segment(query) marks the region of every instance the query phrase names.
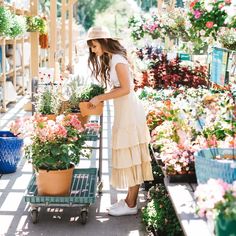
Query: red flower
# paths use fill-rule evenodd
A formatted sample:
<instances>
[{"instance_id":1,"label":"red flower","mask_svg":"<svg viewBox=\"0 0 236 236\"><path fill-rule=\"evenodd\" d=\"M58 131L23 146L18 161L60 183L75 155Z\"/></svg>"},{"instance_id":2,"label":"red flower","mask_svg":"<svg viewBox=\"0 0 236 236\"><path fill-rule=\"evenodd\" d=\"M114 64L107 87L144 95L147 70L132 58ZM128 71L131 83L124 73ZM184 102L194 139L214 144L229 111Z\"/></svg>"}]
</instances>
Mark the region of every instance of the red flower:
<instances>
[{"instance_id":1,"label":"red flower","mask_svg":"<svg viewBox=\"0 0 236 236\"><path fill-rule=\"evenodd\" d=\"M190 3L190 8L192 9L195 5L197 2L197 0L194 0L194 1Z\"/></svg>"},{"instance_id":2,"label":"red flower","mask_svg":"<svg viewBox=\"0 0 236 236\"><path fill-rule=\"evenodd\" d=\"M212 28L214 24L214 22L210 21L209 20L206 24L207 29L208 28Z\"/></svg>"},{"instance_id":3,"label":"red flower","mask_svg":"<svg viewBox=\"0 0 236 236\"><path fill-rule=\"evenodd\" d=\"M225 0L225 3L229 5L231 4L231 0Z\"/></svg>"}]
</instances>

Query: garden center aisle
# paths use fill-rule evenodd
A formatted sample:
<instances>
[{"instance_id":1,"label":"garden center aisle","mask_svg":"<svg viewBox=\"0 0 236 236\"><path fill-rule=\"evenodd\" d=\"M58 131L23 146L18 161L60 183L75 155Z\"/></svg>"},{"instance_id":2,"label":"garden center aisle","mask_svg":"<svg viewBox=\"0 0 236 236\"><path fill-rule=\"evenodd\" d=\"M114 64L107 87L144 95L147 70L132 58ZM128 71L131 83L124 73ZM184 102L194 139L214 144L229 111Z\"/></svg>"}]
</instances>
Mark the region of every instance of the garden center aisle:
<instances>
[{"instance_id":1,"label":"garden center aisle","mask_svg":"<svg viewBox=\"0 0 236 236\"><path fill-rule=\"evenodd\" d=\"M0 179L0 235L28 235L36 236L40 235L48 236L55 235L60 236L71 235L90 236L99 235L109 236L144 235L140 215L140 210L138 215L121 217L116 217L108 216L106 209L113 203L125 196L125 191L117 191L110 187L109 178L111 167L111 151L110 146L112 121L113 117L113 106L112 102L107 102L104 107L103 148L103 167L102 178L104 187L102 195L97 196L96 203L89 208L89 218L86 225L81 225L78 218L79 214L78 208L74 207L69 208L43 208L40 212L39 217L39 221L36 225L31 222L31 218L29 210L29 205L24 202L23 196L32 174L32 167L23 159L16 173L10 174L2 175ZM18 116L31 115L22 109L27 99L20 97L16 105L12 105L8 112L0 114L1 116L0 126L1 130L6 129L8 123L13 120ZM98 151L93 151L92 159L88 160L82 159L78 167L98 167ZM145 201L143 192L140 191L139 198L139 209Z\"/></svg>"}]
</instances>

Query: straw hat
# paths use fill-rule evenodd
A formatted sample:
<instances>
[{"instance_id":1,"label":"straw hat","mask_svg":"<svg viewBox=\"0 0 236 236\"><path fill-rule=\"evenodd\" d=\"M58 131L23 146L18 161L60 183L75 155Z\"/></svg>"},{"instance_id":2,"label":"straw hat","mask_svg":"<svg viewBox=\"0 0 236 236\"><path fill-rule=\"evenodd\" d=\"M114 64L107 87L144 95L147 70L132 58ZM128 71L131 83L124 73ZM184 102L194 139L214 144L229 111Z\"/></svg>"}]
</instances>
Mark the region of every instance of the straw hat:
<instances>
[{"instance_id":1,"label":"straw hat","mask_svg":"<svg viewBox=\"0 0 236 236\"><path fill-rule=\"evenodd\" d=\"M88 31L86 40L89 41L87 40L103 39L107 39L120 40L120 38L111 36L111 35L109 31L106 27L102 26L93 26L95 27L91 27Z\"/></svg>"}]
</instances>

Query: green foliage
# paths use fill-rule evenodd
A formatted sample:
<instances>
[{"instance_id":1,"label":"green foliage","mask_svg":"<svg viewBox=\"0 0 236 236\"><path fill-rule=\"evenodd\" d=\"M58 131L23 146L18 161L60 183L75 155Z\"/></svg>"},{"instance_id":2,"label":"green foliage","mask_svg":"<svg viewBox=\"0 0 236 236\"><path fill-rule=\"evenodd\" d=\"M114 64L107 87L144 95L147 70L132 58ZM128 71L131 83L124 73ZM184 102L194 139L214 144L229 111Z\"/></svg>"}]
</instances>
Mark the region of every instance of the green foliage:
<instances>
[{"instance_id":1,"label":"green foliage","mask_svg":"<svg viewBox=\"0 0 236 236\"><path fill-rule=\"evenodd\" d=\"M37 30L40 34L44 34L47 33L47 24L46 20L38 16L29 16L26 18L27 26L27 31L32 32L36 32Z\"/></svg>"},{"instance_id":2,"label":"green foliage","mask_svg":"<svg viewBox=\"0 0 236 236\"><path fill-rule=\"evenodd\" d=\"M57 114L60 106L60 100L57 93L56 92L49 89L47 89L41 93L37 95L36 102L36 111L41 114L45 115L50 114Z\"/></svg>"},{"instance_id":3,"label":"green foliage","mask_svg":"<svg viewBox=\"0 0 236 236\"><path fill-rule=\"evenodd\" d=\"M79 0L77 6L77 12L79 23L81 23L87 31L94 23L95 19L95 16L97 12L102 12L111 5L115 3L114 2L113 0L89 0L91 1L85 0Z\"/></svg>"},{"instance_id":4,"label":"green foliage","mask_svg":"<svg viewBox=\"0 0 236 236\"><path fill-rule=\"evenodd\" d=\"M4 7L0 6L0 34L1 36L5 36L9 35L10 31L10 27L11 28L13 23L12 22L12 15L9 9L8 9Z\"/></svg>"},{"instance_id":5,"label":"green foliage","mask_svg":"<svg viewBox=\"0 0 236 236\"><path fill-rule=\"evenodd\" d=\"M13 38L18 37L16 36L23 35L26 31L26 21L25 17L16 15L12 15L12 21L13 23L11 28L10 29L9 36Z\"/></svg>"},{"instance_id":6,"label":"green foliage","mask_svg":"<svg viewBox=\"0 0 236 236\"><path fill-rule=\"evenodd\" d=\"M145 224L146 225L148 230L153 231L161 235L175 236L179 236L183 235L179 222L177 218L170 199L164 185L163 184L159 184L155 187L153 186L149 191L149 196L150 198L148 202L146 207L142 210L142 219Z\"/></svg>"},{"instance_id":7,"label":"green foliage","mask_svg":"<svg viewBox=\"0 0 236 236\"><path fill-rule=\"evenodd\" d=\"M85 86L81 91L78 96L78 100L81 102L86 101L88 101L94 97L104 93L105 89L105 88L99 85L95 84L90 84L92 85Z\"/></svg>"},{"instance_id":8,"label":"green foliage","mask_svg":"<svg viewBox=\"0 0 236 236\"><path fill-rule=\"evenodd\" d=\"M130 17L130 18L128 22L128 27L132 29L131 34L131 38L132 36L133 40L139 40L144 37L145 32L143 28L144 20L145 19L141 16L135 17L137 16L134 16Z\"/></svg>"}]
</instances>

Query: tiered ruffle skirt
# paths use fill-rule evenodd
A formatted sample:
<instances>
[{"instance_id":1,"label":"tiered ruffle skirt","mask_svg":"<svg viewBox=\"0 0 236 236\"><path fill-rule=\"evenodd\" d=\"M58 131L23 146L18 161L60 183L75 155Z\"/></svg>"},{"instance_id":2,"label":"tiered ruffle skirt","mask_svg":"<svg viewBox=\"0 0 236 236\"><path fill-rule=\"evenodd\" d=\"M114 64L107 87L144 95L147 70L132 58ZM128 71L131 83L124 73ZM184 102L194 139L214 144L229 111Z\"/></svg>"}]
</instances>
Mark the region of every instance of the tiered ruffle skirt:
<instances>
[{"instance_id":1,"label":"tiered ruffle skirt","mask_svg":"<svg viewBox=\"0 0 236 236\"><path fill-rule=\"evenodd\" d=\"M144 181L153 180L152 170L150 161L151 161L148 145L150 140L150 136L148 128L146 124L145 112L143 106L141 102L136 96L135 92L131 92L130 94L116 99L114 99L114 112L115 112L112 136L112 170L111 183L113 187L118 188L125 188L134 186L143 183Z\"/></svg>"}]
</instances>

